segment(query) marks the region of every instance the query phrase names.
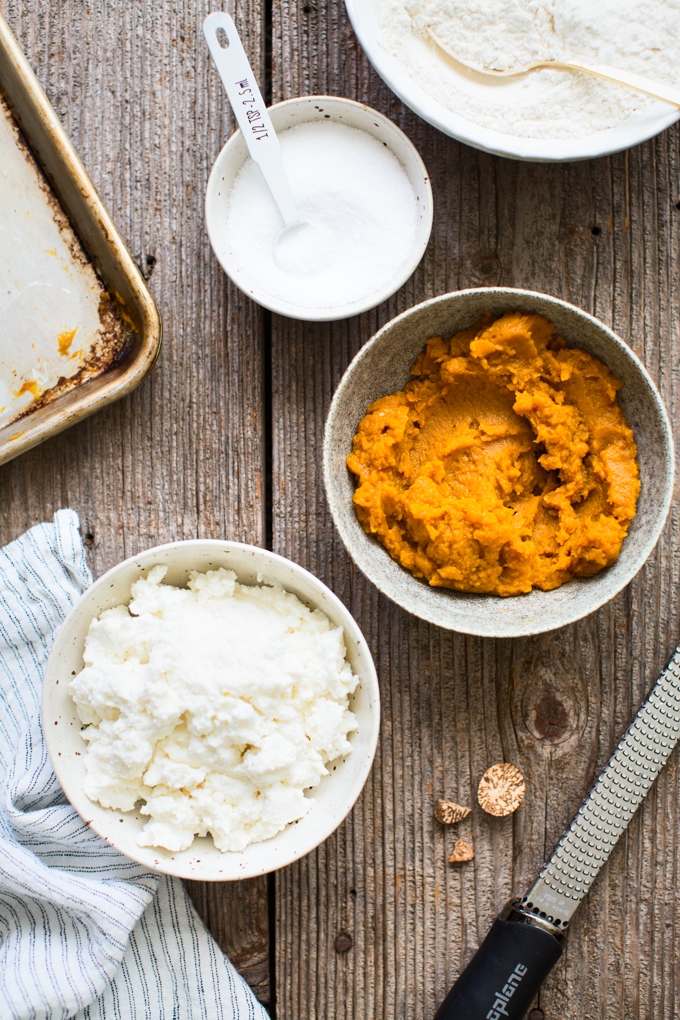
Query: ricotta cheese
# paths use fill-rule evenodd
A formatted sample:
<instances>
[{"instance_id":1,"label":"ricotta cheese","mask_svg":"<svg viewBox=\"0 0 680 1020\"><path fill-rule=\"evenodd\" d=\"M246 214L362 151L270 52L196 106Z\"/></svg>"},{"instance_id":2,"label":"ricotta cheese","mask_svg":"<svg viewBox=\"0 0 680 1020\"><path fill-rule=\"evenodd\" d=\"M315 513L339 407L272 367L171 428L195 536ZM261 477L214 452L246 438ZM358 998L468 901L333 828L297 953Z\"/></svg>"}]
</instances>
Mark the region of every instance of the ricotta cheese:
<instances>
[{"instance_id":1,"label":"ricotta cheese","mask_svg":"<svg viewBox=\"0 0 680 1020\"><path fill-rule=\"evenodd\" d=\"M346 658L342 629L277 585L246 586L237 582L235 573L224 569L192 574L186 590L162 583L167 567L157 566L133 585L131 603L103 612L90 626L84 653L85 668L69 683L87 743L85 793L106 807L129 812L142 800L141 813L150 816L138 843L178 851L188 848L196 835L212 834L217 849L240 852L250 843L267 839L308 812L312 800L306 795L327 773L326 763L351 752L348 735L357 725L348 701L358 682Z\"/></svg>"}]
</instances>

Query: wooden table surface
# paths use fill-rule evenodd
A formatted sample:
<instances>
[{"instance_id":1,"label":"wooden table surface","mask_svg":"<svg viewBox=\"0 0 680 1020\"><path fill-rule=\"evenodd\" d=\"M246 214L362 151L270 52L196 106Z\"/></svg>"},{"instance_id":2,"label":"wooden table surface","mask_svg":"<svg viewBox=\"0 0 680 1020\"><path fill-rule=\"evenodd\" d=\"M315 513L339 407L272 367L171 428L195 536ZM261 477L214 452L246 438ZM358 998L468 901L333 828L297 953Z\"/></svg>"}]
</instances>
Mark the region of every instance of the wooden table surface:
<instances>
[{"instance_id":1,"label":"wooden table surface","mask_svg":"<svg viewBox=\"0 0 680 1020\"><path fill-rule=\"evenodd\" d=\"M265 545L313 570L347 603L372 646L384 698L381 738L373 772L352 815L320 849L268 879L213 886L192 884L191 894L218 940L276 1016L288 1020L428 1019L506 899L526 890L679 639L680 536L677 506L647 567L614 602L574 626L526 640L483 640L436 629L402 612L384 598L352 567L332 526L322 490L320 459L325 411L345 366L380 324L422 299L461 287L500 284L542 290L573 302L613 326L645 361L676 423L680 398L674 370L680 351L680 133L674 128L636 149L603 159L560 165L521 163L482 154L440 134L405 108L376 76L353 35L341 0L240 0L233 12L254 66L273 102L301 94L338 94L365 101L394 119L415 142L433 176L435 225L425 257L410 282L376 311L331 325L304 324L263 312L227 282L211 252L203 224L202 204L209 168L234 125L199 31L209 0L0 0L2 8L149 283L163 316L165 340L158 368L134 394L0 469L0 542L7 542L63 505L77 509L95 575L137 551L172 538L223 537ZM678 760L673 756L574 920L563 956L537 1002L546 1020L672 1020L680 1014L680 886ZM476 785L488 765L504 760L516 763L527 777L526 803L515 816L498 821L476 810L459 830L475 843L475 861L461 868L446 863L456 834L440 828L431 815L437 795L473 804ZM334 948L340 932L352 938L348 952Z\"/></svg>"}]
</instances>

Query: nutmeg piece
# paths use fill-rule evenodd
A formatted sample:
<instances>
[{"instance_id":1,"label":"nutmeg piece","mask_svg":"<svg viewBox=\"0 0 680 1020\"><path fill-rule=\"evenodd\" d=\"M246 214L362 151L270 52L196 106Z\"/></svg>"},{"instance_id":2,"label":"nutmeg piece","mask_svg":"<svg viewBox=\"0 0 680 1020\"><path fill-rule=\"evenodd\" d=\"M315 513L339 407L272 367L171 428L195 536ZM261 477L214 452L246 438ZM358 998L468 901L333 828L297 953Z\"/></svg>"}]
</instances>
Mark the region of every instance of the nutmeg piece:
<instances>
[{"instance_id":1,"label":"nutmeg piece","mask_svg":"<svg viewBox=\"0 0 680 1020\"><path fill-rule=\"evenodd\" d=\"M493 766L486 771L480 782L478 789L478 800L481 806L487 813L499 817L507 816L517 810L523 801L525 792L525 783L523 775L517 767L508 763L500 763Z\"/></svg>"},{"instance_id":2,"label":"nutmeg piece","mask_svg":"<svg viewBox=\"0 0 680 1020\"><path fill-rule=\"evenodd\" d=\"M471 845L460 838L456 843L449 859L449 863L461 863L469 861L474 858L474 851Z\"/></svg>"},{"instance_id":3,"label":"nutmeg piece","mask_svg":"<svg viewBox=\"0 0 680 1020\"><path fill-rule=\"evenodd\" d=\"M454 824L464 819L471 813L471 809L443 799L438 799L435 803L434 810L434 814L437 821L444 825L449 825Z\"/></svg>"}]
</instances>

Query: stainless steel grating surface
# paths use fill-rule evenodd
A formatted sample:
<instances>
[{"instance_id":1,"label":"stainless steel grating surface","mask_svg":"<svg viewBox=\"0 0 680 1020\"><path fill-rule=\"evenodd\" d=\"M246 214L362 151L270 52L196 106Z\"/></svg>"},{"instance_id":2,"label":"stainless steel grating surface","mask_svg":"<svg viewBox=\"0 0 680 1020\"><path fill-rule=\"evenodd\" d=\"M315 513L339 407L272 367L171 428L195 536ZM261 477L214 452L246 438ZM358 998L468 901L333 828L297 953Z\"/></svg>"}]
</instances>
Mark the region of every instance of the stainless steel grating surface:
<instances>
[{"instance_id":1,"label":"stainless steel grating surface","mask_svg":"<svg viewBox=\"0 0 680 1020\"><path fill-rule=\"evenodd\" d=\"M680 651L679 647L619 744L615 752L534 885L522 902L523 908L561 925L568 922L663 767L680 737Z\"/></svg>"}]
</instances>

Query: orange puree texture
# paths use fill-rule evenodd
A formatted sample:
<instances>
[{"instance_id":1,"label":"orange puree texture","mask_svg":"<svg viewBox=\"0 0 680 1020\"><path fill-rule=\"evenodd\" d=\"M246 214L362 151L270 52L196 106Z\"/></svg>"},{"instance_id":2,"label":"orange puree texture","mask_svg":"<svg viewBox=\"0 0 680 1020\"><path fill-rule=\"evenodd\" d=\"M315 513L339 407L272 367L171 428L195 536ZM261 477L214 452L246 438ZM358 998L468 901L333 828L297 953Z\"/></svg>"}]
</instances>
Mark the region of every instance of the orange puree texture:
<instances>
[{"instance_id":1,"label":"orange puree texture","mask_svg":"<svg viewBox=\"0 0 680 1020\"><path fill-rule=\"evenodd\" d=\"M449 339L431 338L414 365L404 390L374 401L359 426L347 464L359 482L353 499L359 521L402 566L434 586L506 596L529 592L534 587L550 590L577 576L592 576L616 560L635 513L639 484L635 442L616 398L622 383L597 359L579 348L568 348L544 316L510 312L497 319L487 312L478 323Z\"/></svg>"}]
</instances>

